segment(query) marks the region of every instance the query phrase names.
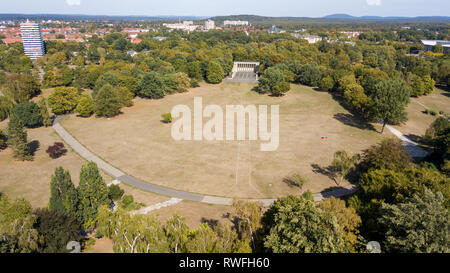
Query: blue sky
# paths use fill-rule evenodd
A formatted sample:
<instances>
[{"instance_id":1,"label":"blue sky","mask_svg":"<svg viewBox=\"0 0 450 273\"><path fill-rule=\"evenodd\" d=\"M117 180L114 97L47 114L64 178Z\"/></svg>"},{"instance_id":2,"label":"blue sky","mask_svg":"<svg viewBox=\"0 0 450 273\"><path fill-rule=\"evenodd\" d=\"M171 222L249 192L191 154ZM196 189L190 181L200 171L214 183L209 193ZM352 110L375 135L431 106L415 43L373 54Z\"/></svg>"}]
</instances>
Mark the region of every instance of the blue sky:
<instances>
[{"instance_id":1,"label":"blue sky","mask_svg":"<svg viewBox=\"0 0 450 273\"><path fill-rule=\"evenodd\" d=\"M391 16L450 16L450 0L444 0L219 0L99 0L2 0L0 6L0 13L44 13L106 15L188 15L207 16L241 14L251 14L269 16L294 16L319 17L336 13L345 13L357 16L368 15Z\"/></svg>"}]
</instances>

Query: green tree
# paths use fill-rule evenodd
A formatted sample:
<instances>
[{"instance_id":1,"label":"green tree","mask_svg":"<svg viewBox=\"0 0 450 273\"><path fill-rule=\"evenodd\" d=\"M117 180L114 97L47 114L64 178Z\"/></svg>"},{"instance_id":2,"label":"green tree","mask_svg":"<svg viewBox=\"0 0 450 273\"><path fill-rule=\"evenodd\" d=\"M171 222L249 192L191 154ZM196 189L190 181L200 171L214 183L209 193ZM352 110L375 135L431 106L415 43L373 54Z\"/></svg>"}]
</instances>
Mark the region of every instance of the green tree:
<instances>
[{"instance_id":1,"label":"green tree","mask_svg":"<svg viewBox=\"0 0 450 273\"><path fill-rule=\"evenodd\" d=\"M165 233L168 241L169 247L169 253L183 253L187 252L186 246L188 239L189 232L189 228L185 222L185 218L177 214L175 214L166 221L165 228Z\"/></svg>"},{"instance_id":2,"label":"green tree","mask_svg":"<svg viewBox=\"0 0 450 273\"><path fill-rule=\"evenodd\" d=\"M344 234L335 217L329 214L324 212L316 206L315 202L304 197L300 197L288 196L277 200L264 215L263 220L265 231L264 246L268 251L276 253L319 253L342 252L346 251L346 243L344 239Z\"/></svg>"},{"instance_id":3,"label":"green tree","mask_svg":"<svg viewBox=\"0 0 450 273\"><path fill-rule=\"evenodd\" d=\"M206 78L209 83L211 83L216 84L221 82L224 76L224 71L222 66L218 61L214 60L213 60L209 62L206 71Z\"/></svg>"},{"instance_id":4,"label":"green tree","mask_svg":"<svg viewBox=\"0 0 450 273\"><path fill-rule=\"evenodd\" d=\"M39 93L40 91L39 83L31 75L27 74L16 74L14 73L9 75L5 79L5 83L2 90L5 96L9 98L15 102L15 103L19 103L27 101L31 98Z\"/></svg>"},{"instance_id":5,"label":"green tree","mask_svg":"<svg viewBox=\"0 0 450 273\"><path fill-rule=\"evenodd\" d=\"M191 84L190 80L187 74L182 72L178 72L177 74L176 72L177 88L176 90L179 92L183 92L187 91Z\"/></svg>"},{"instance_id":6,"label":"green tree","mask_svg":"<svg viewBox=\"0 0 450 273\"><path fill-rule=\"evenodd\" d=\"M38 252L43 253L67 253L68 251L66 248L68 241L79 241L81 238L80 233L80 224L74 216L62 213L58 211L53 211L46 208L41 208L34 211L33 213L37 218L34 228L36 229L41 239L39 242Z\"/></svg>"},{"instance_id":7,"label":"green tree","mask_svg":"<svg viewBox=\"0 0 450 273\"><path fill-rule=\"evenodd\" d=\"M14 107L13 111L13 115L17 116L26 127L37 127L41 125L43 125L42 124L43 119L41 115L41 110L37 104L33 102L22 102Z\"/></svg>"},{"instance_id":8,"label":"green tree","mask_svg":"<svg viewBox=\"0 0 450 273\"><path fill-rule=\"evenodd\" d=\"M48 206L50 210L59 212L63 214L69 214L75 217L77 216L78 198L77 191L71 179L69 171L65 170L61 167L57 167L51 177L50 188L50 197Z\"/></svg>"},{"instance_id":9,"label":"green tree","mask_svg":"<svg viewBox=\"0 0 450 273\"><path fill-rule=\"evenodd\" d=\"M347 102L356 110L361 113L364 113L369 108L370 104L370 99L364 92L364 91L363 87L358 84L354 83L356 84L351 84L347 85L344 91L344 97Z\"/></svg>"},{"instance_id":10,"label":"green tree","mask_svg":"<svg viewBox=\"0 0 450 273\"><path fill-rule=\"evenodd\" d=\"M256 251L260 250L262 242L261 233L262 225L261 221L263 213L263 207L261 203L251 202L242 200L238 200L234 199L232 205L232 211L230 215L231 219L233 219L236 224L237 230L240 236L240 238L249 240L251 241L253 250Z\"/></svg>"},{"instance_id":11,"label":"green tree","mask_svg":"<svg viewBox=\"0 0 450 273\"><path fill-rule=\"evenodd\" d=\"M105 84L99 91L97 95L95 96L94 101L94 110L97 116L111 117L119 114L122 106L122 102L116 90L109 84Z\"/></svg>"},{"instance_id":12,"label":"green tree","mask_svg":"<svg viewBox=\"0 0 450 273\"><path fill-rule=\"evenodd\" d=\"M116 88L116 91L121 101L123 106L127 107L131 107L133 105L133 101L134 95L128 88L119 86L119 87Z\"/></svg>"},{"instance_id":13,"label":"green tree","mask_svg":"<svg viewBox=\"0 0 450 273\"><path fill-rule=\"evenodd\" d=\"M121 199L124 193L124 190L122 189L117 185L113 184L108 187L108 195L111 200L116 201Z\"/></svg>"},{"instance_id":14,"label":"green tree","mask_svg":"<svg viewBox=\"0 0 450 273\"><path fill-rule=\"evenodd\" d=\"M52 120L50 116L45 98L44 99L43 97L39 100L38 105L40 109L40 113L42 117L42 121L43 125L47 127L52 125Z\"/></svg>"},{"instance_id":15,"label":"green tree","mask_svg":"<svg viewBox=\"0 0 450 273\"><path fill-rule=\"evenodd\" d=\"M7 143L8 147L12 148L13 152L13 157L22 161L27 160L32 160L32 156L28 144L27 137L27 133L24 128L23 124L17 116L12 115L8 123L7 136Z\"/></svg>"},{"instance_id":16,"label":"green tree","mask_svg":"<svg viewBox=\"0 0 450 273\"><path fill-rule=\"evenodd\" d=\"M105 205L109 205L110 201L108 197L108 189L102 177L101 176L97 166L94 162L88 162L82 166L80 174L80 180L79 185L77 189L79 201L78 206L78 212L82 221L84 229L87 230L95 227L97 215L99 207Z\"/></svg>"},{"instance_id":17,"label":"green tree","mask_svg":"<svg viewBox=\"0 0 450 273\"><path fill-rule=\"evenodd\" d=\"M415 195L405 203L394 205L382 204L381 211L382 217L378 220L385 231L385 238L383 245L387 252L426 253L448 253L450 250L450 213L447 208L443 206L443 197L441 193L434 193L427 189L424 193Z\"/></svg>"},{"instance_id":18,"label":"green tree","mask_svg":"<svg viewBox=\"0 0 450 273\"><path fill-rule=\"evenodd\" d=\"M52 112L57 115L69 113L73 111L77 105L79 96L77 88L72 87L56 87L50 95L48 99L49 106L52 108Z\"/></svg>"},{"instance_id":19,"label":"green tree","mask_svg":"<svg viewBox=\"0 0 450 273\"><path fill-rule=\"evenodd\" d=\"M217 244L218 238L217 234L213 231L207 223L202 223L198 228L190 232L188 241L186 245L187 251L189 253L214 253L218 252L217 249Z\"/></svg>"},{"instance_id":20,"label":"green tree","mask_svg":"<svg viewBox=\"0 0 450 273\"><path fill-rule=\"evenodd\" d=\"M79 98L77 105L75 109L75 113L82 117L87 117L91 116L94 111L94 101L90 95L86 94L82 94Z\"/></svg>"},{"instance_id":21,"label":"green tree","mask_svg":"<svg viewBox=\"0 0 450 273\"><path fill-rule=\"evenodd\" d=\"M259 80L258 88L261 93L271 92L272 93L282 93L287 92L286 88L281 88L284 82L286 82L285 76L283 72L283 71L276 67L270 67L264 71Z\"/></svg>"},{"instance_id":22,"label":"green tree","mask_svg":"<svg viewBox=\"0 0 450 273\"><path fill-rule=\"evenodd\" d=\"M405 121L407 118L405 109L409 102L409 97L411 93L410 89L403 81L397 80L389 80L383 80L376 85L374 89L374 93L371 95L372 103L372 111L373 117L382 121L383 125L381 132L383 134L385 126L388 123L396 123Z\"/></svg>"},{"instance_id":23,"label":"green tree","mask_svg":"<svg viewBox=\"0 0 450 273\"><path fill-rule=\"evenodd\" d=\"M327 91L331 91L333 88L335 83L334 82L333 78L330 76L325 76L327 77L323 77L319 83L319 88L322 90Z\"/></svg>"},{"instance_id":24,"label":"green tree","mask_svg":"<svg viewBox=\"0 0 450 273\"><path fill-rule=\"evenodd\" d=\"M334 153L333 161L332 161L331 165L336 173L338 174L339 179L336 185L340 185L345 177L353 170L354 170L356 166L355 165L359 160L361 155L357 154L353 155L354 156L349 156L347 152L345 150L341 150Z\"/></svg>"},{"instance_id":25,"label":"green tree","mask_svg":"<svg viewBox=\"0 0 450 273\"><path fill-rule=\"evenodd\" d=\"M10 113L11 114L14 107L14 106L13 102L6 97L4 96L0 96L0 121L2 121L9 117Z\"/></svg>"},{"instance_id":26,"label":"green tree","mask_svg":"<svg viewBox=\"0 0 450 273\"><path fill-rule=\"evenodd\" d=\"M155 99L163 98L165 94L165 87L166 89L164 82L162 78L157 72L152 71L147 73L146 73L140 78L138 82L139 90L138 95L148 98Z\"/></svg>"},{"instance_id":27,"label":"green tree","mask_svg":"<svg viewBox=\"0 0 450 273\"><path fill-rule=\"evenodd\" d=\"M203 79L203 76L201 68L200 63L199 61L196 61L188 63L188 75L189 77L194 79L201 80Z\"/></svg>"},{"instance_id":28,"label":"green tree","mask_svg":"<svg viewBox=\"0 0 450 273\"><path fill-rule=\"evenodd\" d=\"M370 148L363 151L361 158L360 166L362 171L365 172L376 169L385 169L399 171L403 170L411 166L412 158L406 153L405 149L400 140L392 138L386 138L379 143L370 147Z\"/></svg>"},{"instance_id":29,"label":"green tree","mask_svg":"<svg viewBox=\"0 0 450 273\"><path fill-rule=\"evenodd\" d=\"M3 193L0 197L0 252L17 253L27 253L36 252L38 248L39 236L37 231L34 227L36 220L36 216L32 214L32 206L28 201L22 198L13 200L11 200Z\"/></svg>"},{"instance_id":30,"label":"green tree","mask_svg":"<svg viewBox=\"0 0 450 273\"><path fill-rule=\"evenodd\" d=\"M345 201L339 199L334 197L330 197L332 198L327 198L319 203L318 202L318 207L322 209L326 213L327 213L336 218L340 228L344 231L344 240L346 245L347 251L345 252L356 252L358 240L359 228L362 221L360 216L356 213L355 209L351 207L347 207Z\"/></svg>"},{"instance_id":31,"label":"green tree","mask_svg":"<svg viewBox=\"0 0 450 273\"><path fill-rule=\"evenodd\" d=\"M154 215L150 216L142 215L132 215L120 208L113 212L104 206L100 206L97 219L98 221L98 231L103 235L113 240L114 242L113 251L120 253L167 253L169 249L164 231L160 222Z\"/></svg>"}]
</instances>

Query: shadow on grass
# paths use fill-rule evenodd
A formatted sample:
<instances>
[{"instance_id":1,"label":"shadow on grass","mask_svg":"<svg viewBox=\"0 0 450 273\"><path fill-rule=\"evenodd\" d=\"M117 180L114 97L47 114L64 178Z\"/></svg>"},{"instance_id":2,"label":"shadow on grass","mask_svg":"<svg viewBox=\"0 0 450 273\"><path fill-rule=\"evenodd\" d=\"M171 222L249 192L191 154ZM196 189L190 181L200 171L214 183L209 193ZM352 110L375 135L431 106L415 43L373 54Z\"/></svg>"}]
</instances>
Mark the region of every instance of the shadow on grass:
<instances>
[{"instance_id":1,"label":"shadow on grass","mask_svg":"<svg viewBox=\"0 0 450 273\"><path fill-rule=\"evenodd\" d=\"M417 143L421 143L423 138L420 136L413 134L406 134L405 136L412 141L416 142Z\"/></svg>"},{"instance_id":2,"label":"shadow on grass","mask_svg":"<svg viewBox=\"0 0 450 273\"><path fill-rule=\"evenodd\" d=\"M367 130L376 131L375 127L371 124L366 122L363 118L358 117L353 114L343 113L338 113L333 116L335 120L337 120L346 125L349 126L355 127L363 130Z\"/></svg>"},{"instance_id":3,"label":"shadow on grass","mask_svg":"<svg viewBox=\"0 0 450 273\"><path fill-rule=\"evenodd\" d=\"M219 220L215 219L210 219L203 217L201 219L201 223L205 223L209 225L208 226L212 229L215 230L215 229L218 225L219 224Z\"/></svg>"},{"instance_id":4,"label":"shadow on grass","mask_svg":"<svg viewBox=\"0 0 450 273\"><path fill-rule=\"evenodd\" d=\"M333 167L332 166L322 167L317 164L311 164L312 170L314 173L318 173L326 176L331 179L336 183L337 183L336 178L336 174Z\"/></svg>"},{"instance_id":5,"label":"shadow on grass","mask_svg":"<svg viewBox=\"0 0 450 273\"><path fill-rule=\"evenodd\" d=\"M31 155L34 156L37 150L39 150L40 146L40 142L38 140L34 140L29 143L28 144Z\"/></svg>"},{"instance_id":6,"label":"shadow on grass","mask_svg":"<svg viewBox=\"0 0 450 273\"><path fill-rule=\"evenodd\" d=\"M321 194L324 198L328 198L332 197L339 198L345 197L346 200L351 194L352 194L356 192L356 189L349 189L339 186L335 186L327 188L321 192Z\"/></svg>"}]
</instances>

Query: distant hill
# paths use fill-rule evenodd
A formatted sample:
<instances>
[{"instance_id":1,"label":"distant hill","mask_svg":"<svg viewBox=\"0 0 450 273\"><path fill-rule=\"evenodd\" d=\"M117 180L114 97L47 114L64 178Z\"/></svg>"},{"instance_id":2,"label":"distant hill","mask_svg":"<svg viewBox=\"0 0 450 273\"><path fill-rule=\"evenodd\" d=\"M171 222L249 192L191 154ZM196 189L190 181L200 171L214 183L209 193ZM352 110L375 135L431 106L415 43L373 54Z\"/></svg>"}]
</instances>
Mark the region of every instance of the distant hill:
<instances>
[{"instance_id":1,"label":"distant hill","mask_svg":"<svg viewBox=\"0 0 450 273\"><path fill-rule=\"evenodd\" d=\"M328 15L323 17L323 18L328 19L349 19L358 18L347 14L331 14L333 15Z\"/></svg>"}]
</instances>

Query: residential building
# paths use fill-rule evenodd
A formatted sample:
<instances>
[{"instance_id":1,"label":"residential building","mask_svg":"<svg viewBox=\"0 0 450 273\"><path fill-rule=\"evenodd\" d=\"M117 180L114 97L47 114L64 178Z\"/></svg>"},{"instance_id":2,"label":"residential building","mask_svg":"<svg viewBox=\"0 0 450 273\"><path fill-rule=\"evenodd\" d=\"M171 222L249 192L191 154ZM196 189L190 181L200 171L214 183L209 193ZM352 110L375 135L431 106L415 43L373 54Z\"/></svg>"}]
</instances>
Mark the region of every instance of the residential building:
<instances>
[{"instance_id":1,"label":"residential building","mask_svg":"<svg viewBox=\"0 0 450 273\"><path fill-rule=\"evenodd\" d=\"M209 20L205 21L204 25L204 29L207 30L215 29L215 22L213 20L207 19Z\"/></svg>"},{"instance_id":2,"label":"residential building","mask_svg":"<svg viewBox=\"0 0 450 273\"><path fill-rule=\"evenodd\" d=\"M22 35L22 39L24 48L24 54L31 59L36 59L45 55L44 44L42 37L41 29L40 24L32 22L28 21L20 25Z\"/></svg>"},{"instance_id":3,"label":"residential building","mask_svg":"<svg viewBox=\"0 0 450 273\"><path fill-rule=\"evenodd\" d=\"M241 21L239 20L235 21L229 20L225 20L224 22L224 26L247 26L249 25L248 21Z\"/></svg>"}]
</instances>

